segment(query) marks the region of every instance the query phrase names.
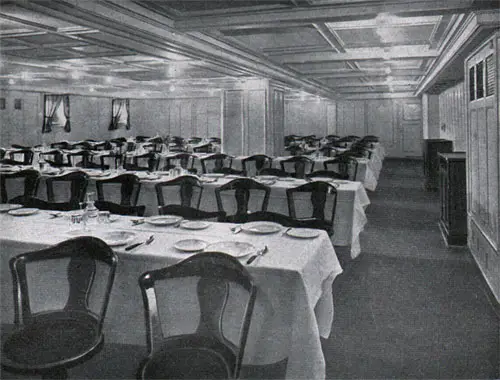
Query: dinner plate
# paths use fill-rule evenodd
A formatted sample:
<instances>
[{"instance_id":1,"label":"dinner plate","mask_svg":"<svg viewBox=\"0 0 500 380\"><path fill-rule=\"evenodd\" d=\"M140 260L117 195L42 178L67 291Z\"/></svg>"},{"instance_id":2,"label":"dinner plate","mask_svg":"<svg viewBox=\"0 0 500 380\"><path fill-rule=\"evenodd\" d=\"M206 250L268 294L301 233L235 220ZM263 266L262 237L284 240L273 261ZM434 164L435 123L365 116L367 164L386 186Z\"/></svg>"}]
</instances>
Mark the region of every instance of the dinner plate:
<instances>
[{"instance_id":1,"label":"dinner plate","mask_svg":"<svg viewBox=\"0 0 500 380\"><path fill-rule=\"evenodd\" d=\"M207 247L208 243L202 240L196 239L184 239L186 240L182 240L175 242L174 247L178 250L184 252L198 252L203 250Z\"/></svg>"},{"instance_id":2,"label":"dinner plate","mask_svg":"<svg viewBox=\"0 0 500 380\"><path fill-rule=\"evenodd\" d=\"M101 234L97 234L97 236L110 246L117 246L129 244L131 242L135 239L136 235L134 232L124 231L108 231L110 232L105 232Z\"/></svg>"},{"instance_id":3,"label":"dinner plate","mask_svg":"<svg viewBox=\"0 0 500 380\"><path fill-rule=\"evenodd\" d=\"M260 221L256 221L250 222L240 225L243 231L257 234L268 234L277 232L282 230L282 226L279 224L274 222Z\"/></svg>"},{"instance_id":4,"label":"dinner plate","mask_svg":"<svg viewBox=\"0 0 500 380\"><path fill-rule=\"evenodd\" d=\"M154 216L145 218L144 221L147 223L154 225L160 225L162 226L167 225L171 225L176 224L183 220L183 217L178 216L174 215L160 215L158 216Z\"/></svg>"},{"instance_id":5,"label":"dinner plate","mask_svg":"<svg viewBox=\"0 0 500 380\"><path fill-rule=\"evenodd\" d=\"M303 228L292 228L286 232L288 236L299 238L314 238L320 235L320 230L315 229Z\"/></svg>"},{"instance_id":6,"label":"dinner plate","mask_svg":"<svg viewBox=\"0 0 500 380\"><path fill-rule=\"evenodd\" d=\"M213 178L217 178L224 177L224 174L222 173L206 173L202 174L204 177Z\"/></svg>"},{"instance_id":7,"label":"dinner plate","mask_svg":"<svg viewBox=\"0 0 500 380\"><path fill-rule=\"evenodd\" d=\"M334 183L339 184L349 184L350 182L351 181L339 180L334 180Z\"/></svg>"},{"instance_id":8,"label":"dinner plate","mask_svg":"<svg viewBox=\"0 0 500 380\"><path fill-rule=\"evenodd\" d=\"M237 258L243 257L256 252L256 247L249 243L244 242L230 241L220 241L222 242L213 243L209 245L205 248L205 251L210 251L221 252Z\"/></svg>"},{"instance_id":9,"label":"dinner plate","mask_svg":"<svg viewBox=\"0 0 500 380\"><path fill-rule=\"evenodd\" d=\"M296 178L290 177L279 177L278 180L281 181L292 182L296 180Z\"/></svg>"},{"instance_id":10,"label":"dinner plate","mask_svg":"<svg viewBox=\"0 0 500 380\"><path fill-rule=\"evenodd\" d=\"M0 213L2 213L17 209L22 208L23 206L19 204L0 204Z\"/></svg>"},{"instance_id":11,"label":"dinner plate","mask_svg":"<svg viewBox=\"0 0 500 380\"><path fill-rule=\"evenodd\" d=\"M190 221L186 220L181 223L180 227L185 229L194 230L199 230L207 228L210 226L210 223L205 221Z\"/></svg>"},{"instance_id":12,"label":"dinner plate","mask_svg":"<svg viewBox=\"0 0 500 380\"><path fill-rule=\"evenodd\" d=\"M37 208L18 208L9 211L7 212L11 215L18 216L25 216L34 214L38 212L40 210Z\"/></svg>"}]
</instances>

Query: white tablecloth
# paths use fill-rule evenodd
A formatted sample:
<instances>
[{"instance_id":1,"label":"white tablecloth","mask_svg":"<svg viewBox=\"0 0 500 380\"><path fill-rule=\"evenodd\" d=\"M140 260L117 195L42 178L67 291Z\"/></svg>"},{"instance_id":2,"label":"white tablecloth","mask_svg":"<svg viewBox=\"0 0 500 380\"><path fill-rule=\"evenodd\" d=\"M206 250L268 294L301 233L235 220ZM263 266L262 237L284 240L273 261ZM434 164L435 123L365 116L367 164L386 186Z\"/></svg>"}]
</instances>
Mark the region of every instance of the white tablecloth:
<instances>
[{"instance_id":1,"label":"white tablecloth","mask_svg":"<svg viewBox=\"0 0 500 380\"><path fill-rule=\"evenodd\" d=\"M120 247L115 248L119 258L116 277L104 326L105 342L113 342L146 345L145 327L142 298L137 283L138 276L145 271L170 265L184 259L186 255L176 251L173 245L178 240L197 237L210 242L230 240L250 242L258 248L267 245L270 251L247 267L259 288L257 302L244 361L251 364L267 364L288 358L286 377L292 379L325 379L325 363L319 336L328 338L333 318L332 282L342 270L327 234L322 230L319 237L312 239L298 239L277 233L269 235L251 235L244 232L234 234L230 232L231 224L213 223L207 229L195 232L181 228L152 226L148 224L132 226L129 217L119 217L117 221L107 225L93 226L96 236L109 230L126 230L136 232L138 241L144 240L154 232L155 240L151 245L139 247L127 253ZM3 233L1 237L1 281L2 323L12 323L13 317L11 278L7 264L10 257L23 252L56 244L70 237L67 232L69 223L66 217L51 219L46 211L22 218L0 213L0 222Z\"/></svg>"}]
</instances>

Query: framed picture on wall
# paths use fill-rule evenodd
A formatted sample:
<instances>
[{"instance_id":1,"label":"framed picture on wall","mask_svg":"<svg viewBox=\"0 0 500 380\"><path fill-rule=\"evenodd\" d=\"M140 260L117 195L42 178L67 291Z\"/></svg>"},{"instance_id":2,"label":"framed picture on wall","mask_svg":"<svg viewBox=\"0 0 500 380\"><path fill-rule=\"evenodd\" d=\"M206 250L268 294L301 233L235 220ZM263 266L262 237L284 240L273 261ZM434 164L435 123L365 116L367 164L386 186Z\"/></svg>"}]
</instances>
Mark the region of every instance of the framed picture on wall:
<instances>
[{"instance_id":1,"label":"framed picture on wall","mask_svg":"<svg viewBox=\"0 0 500 380\"><path fill-rule=\"evenodd\" d=\"M14 109L18 110L22 109L22 99L14 99Z\"/></svg>"},{"instance_id":2,"label":"framed picture on wall","mask_svg":"<svg viewBox=\"0 0 500 380\"><path fill-rule=\"evenodd\" d=\"M403 107L403 119L409 121L416 120L420 120L421 118L421 108L420 104L413 103L415 104L404 104Z\"/></svg>"},{"instance_id":3,"label":"framed picture on wall","mask_svg":"<svg viewBox=\"0 0 500 380\"><path fill-rule=\"evenodd\" d=\"M0 110L5 110L6 108L6 99L4 98L0 98Z\"/></svg>"}]
</instances>

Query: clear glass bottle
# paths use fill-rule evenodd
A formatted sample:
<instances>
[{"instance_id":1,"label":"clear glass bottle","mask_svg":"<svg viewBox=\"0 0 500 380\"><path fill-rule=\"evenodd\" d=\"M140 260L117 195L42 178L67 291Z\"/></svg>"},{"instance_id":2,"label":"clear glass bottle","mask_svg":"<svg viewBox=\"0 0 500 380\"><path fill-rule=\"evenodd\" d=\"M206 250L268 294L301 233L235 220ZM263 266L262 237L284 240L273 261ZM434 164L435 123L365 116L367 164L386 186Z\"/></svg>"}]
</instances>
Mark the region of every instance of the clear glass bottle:
<instances>
[{"instance_id":1,"label":"clear glass bottle","mask_svg":"<svg viewBox=\"0 0 500 380\"><path fill-rule=\"evenodd\" d=\"M88 192L86 195L87 198L86 202L85 213L85 217L87 226L89 226L96 225L99 213L99 209L95 206L94 196L94 192Z\"/></svg>"}]
</instances>

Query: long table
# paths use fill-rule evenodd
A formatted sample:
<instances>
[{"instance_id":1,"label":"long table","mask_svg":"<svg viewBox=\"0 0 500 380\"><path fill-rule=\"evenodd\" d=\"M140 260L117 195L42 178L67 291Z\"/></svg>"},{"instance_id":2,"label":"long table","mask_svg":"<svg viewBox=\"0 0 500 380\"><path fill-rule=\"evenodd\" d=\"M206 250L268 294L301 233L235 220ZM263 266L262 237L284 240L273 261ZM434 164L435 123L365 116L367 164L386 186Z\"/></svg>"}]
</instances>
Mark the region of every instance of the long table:
<instances>
[{"instance_id":1,"label":"long table","mask_svg":"<svg viewBox=\"0 0 500 380\"><path fill-rule=\"evenodd\" d=\"M186 253L180 253L173 247L176 241L183 239L196 238L209 242L226 241L243 241L260 248L267 244L269 252L247 267L259 288L256 306L244 360L244 364L269 364L288 358L286 377L292 379L325 379L325 362L319 337L329 337L333 316L332 282L342 271L333 247L326 233L321 231L318 237L311 239L300 239L291 237L280 232L268 235L256 235L243 232L234 235L229 228L234 225L214 222L205 230L195 231L172 227L156 226L145 223L133 226L129 217L120 216L111 224L94 226L94 230L84 234L93 234L98 237L107 231L127 230L136 232L137 241L142 241L152 234L156 235L152 245L143 245L129 252L125 251L122 246L114 247L119 259L115 281L105 322L104 331L106 342L146 345L146 335L142 300L137 280L144 271L171 265L187 257ZM3 232L0 237L1 255L1 323L8 324L13 322L12 285L7 263L10 258L20 253L56 244L73 236L69 234L69 223L66 217L50 218L48 212L42 211L30 216L18 217L7 214L0 214L0 224ZM182 302L182 296L180 292L178 302Z\"/></svg>"}]
</instances>

